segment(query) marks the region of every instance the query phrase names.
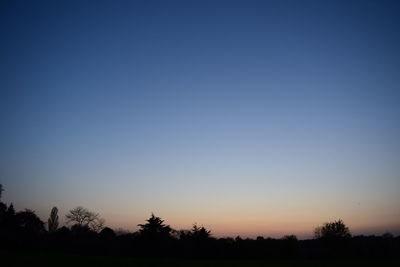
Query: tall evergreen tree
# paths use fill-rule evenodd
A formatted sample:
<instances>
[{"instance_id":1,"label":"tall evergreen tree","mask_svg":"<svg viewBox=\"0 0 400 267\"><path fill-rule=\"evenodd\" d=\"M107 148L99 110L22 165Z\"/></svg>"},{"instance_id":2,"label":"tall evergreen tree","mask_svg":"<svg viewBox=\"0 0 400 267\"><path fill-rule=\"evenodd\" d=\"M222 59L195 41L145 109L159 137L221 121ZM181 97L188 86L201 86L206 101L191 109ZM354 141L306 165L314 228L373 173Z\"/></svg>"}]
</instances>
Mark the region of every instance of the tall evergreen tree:
<instances>
[{"instance_id":1,"label":"tall evergreen tree","mask_svg":"<svg viewBox=\"0 0 400 267\"><path fill-rule=\"evenodd\" d=\"M142 237L149 239L161 239L170 238L170 234L172 230L172 229L169 225L165 225L163 220L159 217L156 217L153 213L150 218L146 220L148 222L145 224L141 224L137 225L141 228L139 231Z\"/></svg>"},{"instance_id":2,"label":"tall evergreen tree","mask_svg":"<svg viewBox=\"0 0 400 267\"><path fill-rule=\"evenodd\" d=\"M58 215L58 211L57 207L53 207L51 211L50 216L48 220L48 228L49 232L54 232L58 229L59 223L58 219L59 219Z\"/></svg>"}]
</instances>

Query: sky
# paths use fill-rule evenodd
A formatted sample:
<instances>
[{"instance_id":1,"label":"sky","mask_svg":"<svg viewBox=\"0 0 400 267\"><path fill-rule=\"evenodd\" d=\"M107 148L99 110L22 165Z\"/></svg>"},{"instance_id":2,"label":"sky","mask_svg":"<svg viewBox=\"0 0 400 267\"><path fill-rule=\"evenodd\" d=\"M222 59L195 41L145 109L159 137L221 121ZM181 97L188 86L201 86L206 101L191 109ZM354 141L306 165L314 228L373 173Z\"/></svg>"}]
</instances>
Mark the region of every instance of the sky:
<instances>
[{"instance_id":1,"label":"sky","mask_svg":"<svg viewBox=\"0 0 400 267\"><path fill-rule=\"evenodd\" d=\"M354 234L400 233L400 3L396 1L135 1L6 1L0 2L0 183L6 188L1 201L13 204L18 211L28 207L46 221L53 206L58 206L62 224L67 211L79 205L100 213L105 219L107 226L134 231L154 212L175 229L189 229L194 222L211 229L213 236L272 237L294 234L301 238L312 237L314 227L341 218Z\"/></svg>"}]
</instances>

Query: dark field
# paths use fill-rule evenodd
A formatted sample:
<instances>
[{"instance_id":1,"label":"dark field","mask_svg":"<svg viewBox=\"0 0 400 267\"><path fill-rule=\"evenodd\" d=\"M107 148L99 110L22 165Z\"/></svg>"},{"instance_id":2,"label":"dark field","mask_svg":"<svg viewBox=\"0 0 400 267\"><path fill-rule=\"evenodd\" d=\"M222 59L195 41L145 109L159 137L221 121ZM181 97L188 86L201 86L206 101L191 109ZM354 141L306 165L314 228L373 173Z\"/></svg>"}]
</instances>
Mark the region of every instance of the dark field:
<instances>
[{"instance_id":1,"label":"dark field","mask_svg":"<svg viewBox=\"0 0 400 267\"><path fill-rule=\"evenodd\" d=\"M83 266L94 266L98 267L105 266L228 266L233 267L238 266L269 266L273 267L296 266L361 266L365 267L372 266L400 266L400 261L385 261L337 260L279 260L274 261L270 260L251 261L253 260L239 260L235 261L229 260L176 260L168 259L164 260L160 259L139 259L123 257L119 257L83 256L72 254L40 253L24 252L15 252L1 251L0 255L2 266L72 266L76 267Z\"/></svg>"}]
</instances>

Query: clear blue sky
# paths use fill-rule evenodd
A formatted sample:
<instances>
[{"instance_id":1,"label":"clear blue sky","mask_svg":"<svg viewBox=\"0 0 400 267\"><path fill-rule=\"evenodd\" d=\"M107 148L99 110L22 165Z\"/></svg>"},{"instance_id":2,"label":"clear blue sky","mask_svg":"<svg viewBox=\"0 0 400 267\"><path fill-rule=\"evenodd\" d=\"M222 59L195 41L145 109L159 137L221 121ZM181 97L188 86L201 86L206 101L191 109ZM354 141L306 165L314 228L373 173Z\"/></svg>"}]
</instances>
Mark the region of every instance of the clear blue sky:
<instances>
[{"instance_id":1,"label":"clear blue sky","mask_svg":"<svg viewBox=\"0 0 400 267\"><path fill-rule=\"evenodd\" d=\"M0 2L0 182L5 188L3 202L13 202L17 209L31 208L46 220L52 206L58 206L62 217L71 208L81 205L101 213L109 226L133 230L153 212L175 228L189 228L194 221L210 228L215 235L276 236L293 233L303 237L311 236L314 226L341 217L354 233L400 232L400 2L393 1L11 1Z\"/></svg>"}]
</instances>

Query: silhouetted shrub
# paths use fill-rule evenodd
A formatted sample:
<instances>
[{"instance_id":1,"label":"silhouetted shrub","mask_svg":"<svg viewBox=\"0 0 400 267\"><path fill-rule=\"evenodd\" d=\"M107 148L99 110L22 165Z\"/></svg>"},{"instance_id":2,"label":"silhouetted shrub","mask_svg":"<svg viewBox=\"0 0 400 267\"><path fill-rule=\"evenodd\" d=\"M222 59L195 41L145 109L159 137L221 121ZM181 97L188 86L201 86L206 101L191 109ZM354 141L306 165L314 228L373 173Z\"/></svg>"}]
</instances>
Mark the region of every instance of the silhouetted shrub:
<instances>
[{"instance_id":1,"label":"silhouetted shrub","mask_svg":"<svg viewBox=\"0 0 400 267\"><path fill-rule=\"evenodd\" d=\"M108 227L104 227L106 228L102 228L104 229L100 231L99 235L101 239L106 240L111 240L115 238L116 236L115 232L110 228Z\"/></svg>"},{"instance_id":2,"label":"silhouetted shrub","mask_svg":"<svg viewBox=\"0 0 400 267\"><path fill-rule=\"evenodd\" d=\"M317 238L326 238L330 239L335 238L346 238L351 237L351 235L349 229L340 218L339 220L332 222L328 222L323 225L324 226L318 227L314 231L316 239Z\"/></svg>"}]
</instances>

